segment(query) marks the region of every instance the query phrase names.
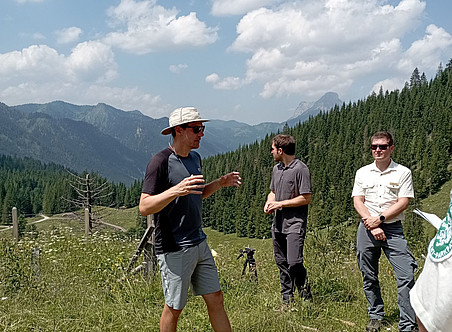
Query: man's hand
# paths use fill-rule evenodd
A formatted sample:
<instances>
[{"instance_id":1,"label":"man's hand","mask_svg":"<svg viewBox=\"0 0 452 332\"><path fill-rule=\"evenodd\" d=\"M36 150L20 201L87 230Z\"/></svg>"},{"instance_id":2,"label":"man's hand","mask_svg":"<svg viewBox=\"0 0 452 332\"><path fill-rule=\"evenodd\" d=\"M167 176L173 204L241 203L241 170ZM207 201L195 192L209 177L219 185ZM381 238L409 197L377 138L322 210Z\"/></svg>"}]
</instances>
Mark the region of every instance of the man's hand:
<instances>
[{"instance_id":1,"label":"man's hand","mask_svg":"<svg viewBox=\"0 0 452 332\"><path fill-rule=\"evenodd\" d=\"M203 199L208 197L215 193L217 191L224 187L232 187L230 186L240 187L241 183L241 178L239 174L239 172L233 172L226 174L215 180L206 185L204 190L203 193Z\"/></svg>"},{"instance_id":2,"label":"man's hand","mask_svg":"<svg viewBox=\"0 0 452 332\"><path fill-rule=\"evenodd\" d=\"M180 196L184 196L190 194L202 195L205 187L203 175L192 175L180 181L181 182L159 194L151 195L146 193L142 193L140 198L139 209L140 213L144 216L151 214L154 214L159 212L175 199Z\"/></svg>"},{"instance_id":3,"label":"man's hand","mask_svg":"<svg viewBox=\"0 0 452 332\"><path fill-rule=\"evenodd\" d=\"M282 208L282 206L281 202L275 201L267 201L264 207L264 213L269 214L273 213L274 211Z\"/></svg>"},{"instance_id":4,"label":"man's hand","mask_svg":"<svg viewBox=\"0 0 452 332\"><path fill-rule=\"evenodd\" d=\"M232 187L230 186L240 187L241 183L241 178L239 174L239 172L233 172L229 173L220 177L219 180L220 187Z\"/></svg>"},{"instance_id":5,"label":"man's hand","mask_svg":"<svg viewBox=\"0 0 452 332\"><path fill-rule=\"evenodd\" d=\"M375 239L377 240L386 241L386 237L384 232L381 228L377 227L377 228L372 229L371 232Z\"/></svg>"},{"instance_id":6,"label":"man's hand","mask_svg":"<svg viewBox=\"0 0 452 332\"><path fill-rule=\"evenodd\" d=\"M172 188L177 196L184 196L190 194L203 194L203 189L205 188L205 184L204 180L203 175L191 175L191 176L184 179L179 183Z\"/></svg>"},{"instance_id":7,"label":"man's hand","mask_svg":"<svg viewBox=\"0 0 452 332\"><path fill-rule=\"evenodd\" d=\"M368 216L370 217L366 217L362 218L364 225L368 231L376 228L380 225L381 221L379 216Z\"/></svg>"}]
</instances>

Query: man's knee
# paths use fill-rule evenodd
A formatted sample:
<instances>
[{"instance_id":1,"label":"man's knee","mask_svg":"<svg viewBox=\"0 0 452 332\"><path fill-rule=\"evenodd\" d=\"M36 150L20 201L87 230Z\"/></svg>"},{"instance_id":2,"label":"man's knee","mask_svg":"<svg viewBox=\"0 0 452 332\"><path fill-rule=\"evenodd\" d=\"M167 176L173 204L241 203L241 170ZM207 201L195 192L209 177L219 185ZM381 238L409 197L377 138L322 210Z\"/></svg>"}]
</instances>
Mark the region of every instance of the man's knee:
<instances>
[{"instance_id":1,"label":"man's knee","mask_svg":"<svg viewBox=\"0 0 452 332\"><path fill-rule=\"evenodd\" d=\"M163 314L168 315L172 317L177 319L180 315L182 311L182 309L175 309L171 307L166 304L165 304L162 315Z\"/></svg>"},{"instance_id":2,"label":"man's knee","mask_svg":"<svg viewBox=\"0 0 452 332\"><path fill-rule=\"evenodd\" d=\"M223 307L224 303L224 299L223 292L220 290L216 292L203 295L203 298L209 308L214 308Z\"/></svg>"}]
</instances>

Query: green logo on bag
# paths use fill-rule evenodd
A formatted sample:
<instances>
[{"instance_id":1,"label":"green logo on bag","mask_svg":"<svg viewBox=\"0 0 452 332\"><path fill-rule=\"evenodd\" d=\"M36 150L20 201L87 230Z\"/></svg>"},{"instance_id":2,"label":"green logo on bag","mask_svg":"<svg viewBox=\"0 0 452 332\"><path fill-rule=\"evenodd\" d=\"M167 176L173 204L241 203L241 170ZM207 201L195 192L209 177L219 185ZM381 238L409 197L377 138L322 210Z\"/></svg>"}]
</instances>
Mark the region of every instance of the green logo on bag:
<instances>
[{"instance_id":1,"label":"green logo on bag","mask_svg":"<svg viewBox=\"0 0 452 332\"><path fill-rule=\"evenodd\" d=\"M452 203L451 201L449 208L446 218L443 221L436 235L429 244L428 251L431 258L434 262L438 262L442 261L451 256L452 252Z\"/></svg>"}]
</instances>

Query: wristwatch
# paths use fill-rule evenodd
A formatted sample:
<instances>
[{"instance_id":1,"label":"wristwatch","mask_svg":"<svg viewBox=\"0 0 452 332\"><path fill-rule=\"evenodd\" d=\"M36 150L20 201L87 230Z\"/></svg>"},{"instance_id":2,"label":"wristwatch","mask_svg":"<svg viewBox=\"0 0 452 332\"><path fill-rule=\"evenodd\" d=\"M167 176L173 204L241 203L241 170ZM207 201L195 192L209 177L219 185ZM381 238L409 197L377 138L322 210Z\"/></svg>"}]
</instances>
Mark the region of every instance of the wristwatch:
<instances>
[{"instance_id":1,"label":"wristwatch","mask_svg":"<svg viewBox=\"0 0 452 332\"><path fill-rule=\"evenodd\" d=\"M385 217L384 215L380 214L379 218L381 222L384 222L386 218Z\"/></svg>"}]
</instances>

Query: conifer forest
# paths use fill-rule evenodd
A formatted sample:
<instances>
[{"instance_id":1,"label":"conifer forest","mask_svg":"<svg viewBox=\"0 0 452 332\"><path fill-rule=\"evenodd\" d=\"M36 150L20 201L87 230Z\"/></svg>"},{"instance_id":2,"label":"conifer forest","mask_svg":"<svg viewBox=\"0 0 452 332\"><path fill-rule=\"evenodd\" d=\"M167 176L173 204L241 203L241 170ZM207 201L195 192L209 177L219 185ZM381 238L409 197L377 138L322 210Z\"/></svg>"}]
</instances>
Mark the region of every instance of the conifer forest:
<instances>
[{"instance_id":1,"label":"conifer forest","mask_svg":"<svg viewBox=\"0 0 452 332\"><path fill-rule=\"evenodd\" d=\"M428 80L416 68L402 90L382 91L369 95L366 99L348 103L317 115L293 127L284 126L283 132L293 135L297 142L296 156L306 163L311 172L313 195L309 210L308 229L332 228L357 222L358 216L354 211L351 195L355 173L357 169L371 162L370 138L375 131L386 130L393 134L395 142L393 160L412 169L416 198L411 203L411 209L418 206L420 200L434 193L451 177L452 134L452 59L445 66L439 65L435 78ZM240 237L265 238L270 236L271 216L264 214L263 209L269 189L272 169L275 163L269 151L273 134L268 134L264 140L245 145L234 151L203 159L203 172L206 180L210 181L233 170L240 171L243 185L240 189L226 188L204 201L204 225L226 234L235 233ZM0 155L0 206L3 224L10 222L11 207L16 206L22 215L39 213L54 214L73 210L77 208L71 201L78 194L71 182L72 172L58 165L44 165L37 161ZM129 189L123 184L112 183L98 175L92 174L92 183L107 183L109 194L98 200L95 204L113 207L132 207L138 204L143 180L136 180ZM413 238L423 237L422 225L412 222L413 214L408 212L405 227L407 236Z\"/></svg>"},{"instance_id":2,"label":"conifer forest","mask_svg":"<svg viewBox=\"0 0 452 332\"><path fill-rule=\"evenodd\" d=\"M292 128L285 127L283 131L295 137L297 143L296 156L306 163L311 173L313 194L308 217L308 229L329 228L358 222L358 215L354 210L351 195L356 170L373 161L370 146L370 139L374 132L384 130L391 132L395 142L395 149L392 156L394 161L410 168L412 172L416 198L411 201L411 209L418 206L420 200L438 191L441 185L451 178L452 166L452 59L444 68L440 65L434 78L429 81L416 68L402 90L374 92L364 100L349 103L320 114ZM204 159L203 170L209 181L232 170L239 170L243 181L240 190L229 189L221 191L204 202L204 221L206 225L225 233L235 233L239 236L262 238L270 236L271 217L262 213L269 189L272 168L275 163L270 153L272 135L268 135L263 141L241 147L236 151ZM413 213L406 213L405 231L408 238L421 240L423 236L422 224L413 222ZM336 228L335 237L341 237Z\"/></svg>"}]
</instances>

